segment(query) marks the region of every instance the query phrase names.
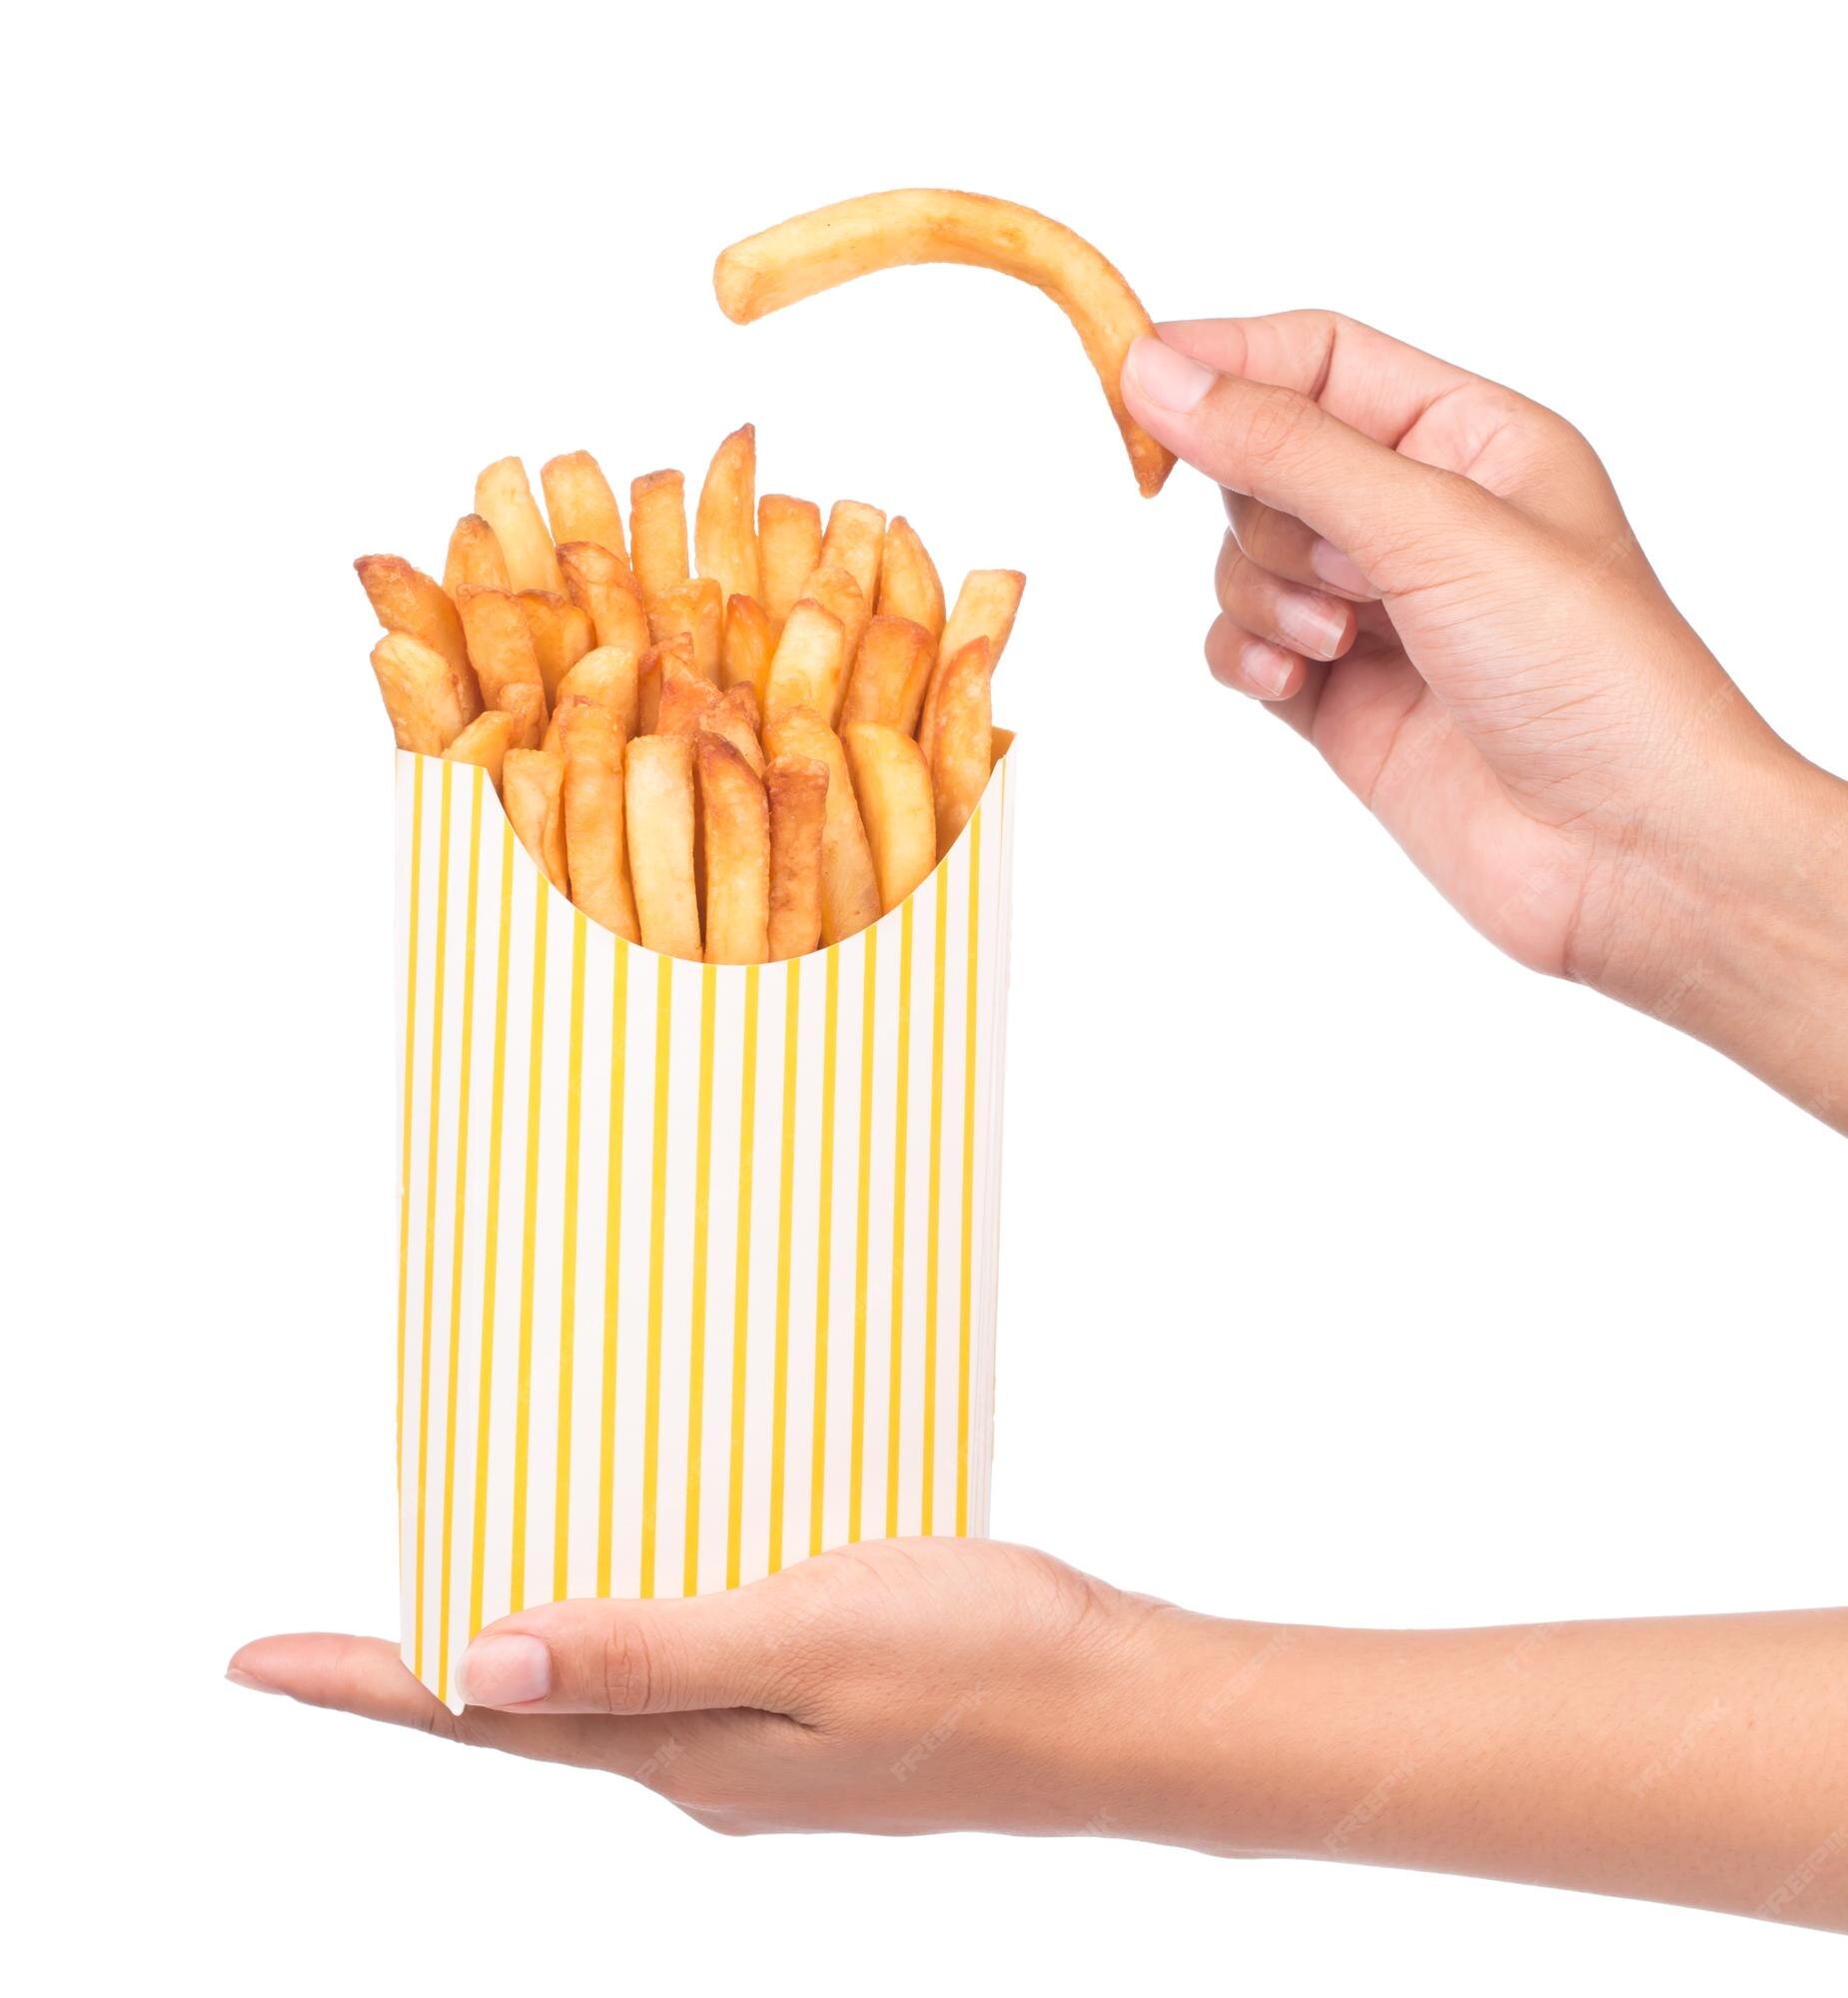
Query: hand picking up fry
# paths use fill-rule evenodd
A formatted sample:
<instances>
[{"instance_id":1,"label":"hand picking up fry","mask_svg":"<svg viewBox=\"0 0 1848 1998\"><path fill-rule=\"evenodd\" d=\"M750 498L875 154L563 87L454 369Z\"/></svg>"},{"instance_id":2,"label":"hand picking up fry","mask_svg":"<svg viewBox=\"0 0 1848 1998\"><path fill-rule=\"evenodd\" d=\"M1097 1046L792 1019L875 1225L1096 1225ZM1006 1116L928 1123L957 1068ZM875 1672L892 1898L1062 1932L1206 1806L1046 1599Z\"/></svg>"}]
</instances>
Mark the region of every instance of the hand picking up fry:
<instances>
[{"instance_id":1,"label":"hand picking up fry","mask_svg":"<svg viewBox=\"0 0 1848 1998\"><path fill-rule=\"evenodd\" d=\"M550 883L603 928L668 956L742 965L796 957L854 935L909 897L960 836L1010 735L991 724L990 682L1013 625L1025 578L1013 570L972 570L949 609L936 565L911 522L856 500L821 507L784 494L757 495L755 430L747 424L720 443L698 497L689 538L684 475L668 469L632 481L626 529L614 489L587 451L553 457L540 473L543 511L516 457L487 467L450 540L441 582L398 556L363 556L355 566L382 627L372 660L400 748L479 766L494 785L513 830Z\"/></svg>"}]
</instances>

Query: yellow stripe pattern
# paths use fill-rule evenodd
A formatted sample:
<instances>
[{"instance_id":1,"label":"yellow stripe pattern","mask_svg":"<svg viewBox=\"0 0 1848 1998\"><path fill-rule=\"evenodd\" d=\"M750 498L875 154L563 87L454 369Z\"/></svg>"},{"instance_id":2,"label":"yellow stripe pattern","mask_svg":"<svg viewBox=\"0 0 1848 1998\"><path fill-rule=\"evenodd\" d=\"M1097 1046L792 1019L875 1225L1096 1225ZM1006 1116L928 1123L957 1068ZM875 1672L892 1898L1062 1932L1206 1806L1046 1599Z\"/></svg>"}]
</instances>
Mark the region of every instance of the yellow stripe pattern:
<instances>
[{"instance_id":1,"label":"yellow stripe pattern","mask_svg":"<svg viewBox=\"0 0 1848 1998\"><path fill-rule=\"evenodd\" d=\"M478 1629L528 1601L588 1590L620 1597L738 1585L845 1538L950 1528L985 1530L991 1422L1007 848L1005 790L995 786L962 840L915 896L868 931L780 967L680 965L608 935L547 886L507 825L484 772L400 756L404 1069L399 1143L398 1416L406 1663L448 1701L461 1649Z\"/></svg>"}]
</instances>

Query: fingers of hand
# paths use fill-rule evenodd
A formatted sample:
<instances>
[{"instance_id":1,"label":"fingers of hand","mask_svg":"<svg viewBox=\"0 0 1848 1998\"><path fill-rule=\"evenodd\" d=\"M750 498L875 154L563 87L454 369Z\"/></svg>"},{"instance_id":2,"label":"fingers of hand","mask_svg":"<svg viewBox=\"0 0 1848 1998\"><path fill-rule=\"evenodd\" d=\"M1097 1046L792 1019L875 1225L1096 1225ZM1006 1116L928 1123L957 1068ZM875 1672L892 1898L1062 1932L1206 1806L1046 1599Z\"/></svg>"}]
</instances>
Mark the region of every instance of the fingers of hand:
<instances>
[{"instance_id":1,"label":"fingers of hand","mask_svg":"<svg viewBox=\"0 0 1848 1998\"><path fill-rule=\"evenodd\" d=\"M779 1692L780 1616L774 1579L722 1594L651 1601L571 1599L519 1612L487 1627L471 1642L459 1667L460 1688L468 1704L517 1712L646 1714L741 1706L774 1707Z\"/></svg>"},{"instance_id":2,"label":"fingers of hand","mask_svg":"<svg viewBox=\"0 0 1848 1998\"><path fill-rule=\"evenodd\" d=\"M1284 579L1308 585L1315 590L1361 602L1377 600L1363 573L1351 558L1293 516L1278 511L1243 494L1222 490L1222 496L1233 535L1244 552L1259 566Z\"/></svg>"},{"instance_id":3,"label":"fingers of hand","mask_svg":"<svg viewBox=\"0 0 1848 1998\"><path fill-rule=\"evenodd\" d=\"M1322 660L1336 659L1354 642L1358 616L1352 604L1316 591L1294 587L1254 560L1229 532L1224 538L1216 567L1215 586L1221 607L1232 621L1283 650Z\"/></svg>"},{"instance_id":4,"label":"fingers of hand","mask_svg":"<svg viewBox=\"0 0 1848 1998\"><path fill-rule=\"evenodd\" d=\"M1286 700L1302 688L1308 665L1301 655L1276 644L1242 627L1228 616L1221 615L1209 630L1205 651L1214 678L1237 691L1268 702Z\"/></svg>"}]
</instances>

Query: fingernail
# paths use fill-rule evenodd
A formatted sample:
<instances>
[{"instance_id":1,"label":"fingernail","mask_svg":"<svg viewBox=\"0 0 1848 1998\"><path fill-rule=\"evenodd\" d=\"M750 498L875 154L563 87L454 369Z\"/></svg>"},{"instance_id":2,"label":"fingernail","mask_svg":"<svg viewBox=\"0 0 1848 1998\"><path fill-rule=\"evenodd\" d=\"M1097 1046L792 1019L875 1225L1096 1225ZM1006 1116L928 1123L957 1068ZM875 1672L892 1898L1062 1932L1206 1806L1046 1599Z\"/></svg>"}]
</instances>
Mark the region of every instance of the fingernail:
<instances>
[{"instance_id":1,"label":"fingernail","mask_svg":"<svg viewBox=\"0 0 1848 1998\"><path fill-rule=\"evenodd\" d=\"M235 1665L226 1667L225 1677L231 1683L258 1692L281 1695L282 1689Z\"/></svg>"},{"instance_id":2,"label":"fingernail","mask_svg":"<svg viewBox=\"0 0 1848 1998\"><path fill-rule=\"evenodd\" d=\"M1241 668L1248 680L1268 696L1281 697L1296 666L1296 656L1261 640L1253 640L1246 645L1240 659Z\"/></svg>"},{"instance_id":3,"label":"fingernail","mask_svg":"<svg viewBox=\"0 0 1848 1998\"><path fill-rule=\"evenodd\" d=\"M1334 586L1358 594L1370 594L1370 586L1364 574L1351 557L1325 539L1318 539L1311 548L1311 564L1317 575Z\"/></svg>"},{"instance_id":4,"label":"fingernail","mask_svg":"<svg viewBox=\"0 0 1848 1998\"><path fill-rule=\"evenodd\" d=\"M1152 336L1141 336L1132 345L1126 366L1135 390L1155 407L1180 415L1193 411L1216 380L1215 373Z\"/></svg>"},{"instance_id":5,"label":"fingernail","mask_svg":"<svg viewBox=\"0 0 1848 1998\"><path fill-rule=\"evenodd\" d=\"M520 1633L478 1636L465 1650L458 1666L458 1686L466 1704L493 1707L511 1706L542 1698L551 1691L552 1673L548 1648L540 1638Z\"/></svg>"},{"instance_id":6,"label":"fingernail","mask_svg":"<svg viewBox=\"0 0 1848 1998\"><path fill-rule=\"evenodd\" d=\"M1279 597L1276 613L1279 629L1294 645L1316 657L1326 658L1332 655L1346 633L1346 615L1324 599L1306 594L1288 593Z\"/></svg>"}]
</instances>

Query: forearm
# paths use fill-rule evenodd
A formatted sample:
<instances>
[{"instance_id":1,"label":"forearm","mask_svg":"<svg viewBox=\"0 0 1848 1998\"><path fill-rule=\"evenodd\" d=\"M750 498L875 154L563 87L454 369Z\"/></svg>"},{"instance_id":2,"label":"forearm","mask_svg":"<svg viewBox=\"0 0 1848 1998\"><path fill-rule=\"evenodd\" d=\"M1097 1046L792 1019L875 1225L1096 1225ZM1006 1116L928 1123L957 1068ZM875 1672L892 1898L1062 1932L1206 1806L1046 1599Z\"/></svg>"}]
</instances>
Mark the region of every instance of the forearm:
<instances>
[{"instance_id":1,"label":"forearm","mask_svg":"<svg viewBox=\"0 0 1848 1998\"><path fill-rule=\"evenodd\" d=\"M1379 1632L1224 1623L1165 1611L1149 1624L1152 1696L1141 1732L1143 1769L1130 1783L1129 1833L1226 1853L1336 1858L1680 1902L1821 1927L1848 1929L1848 1612L1817 1612L1419 1632Z\"/></svg>"}]
</instances>

